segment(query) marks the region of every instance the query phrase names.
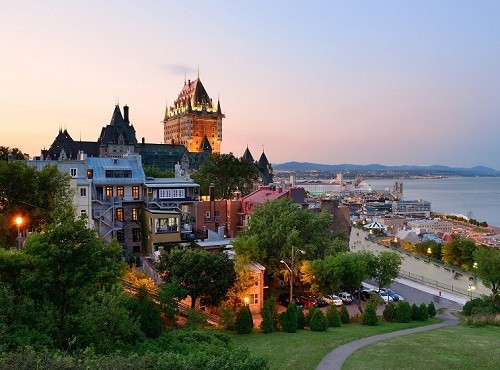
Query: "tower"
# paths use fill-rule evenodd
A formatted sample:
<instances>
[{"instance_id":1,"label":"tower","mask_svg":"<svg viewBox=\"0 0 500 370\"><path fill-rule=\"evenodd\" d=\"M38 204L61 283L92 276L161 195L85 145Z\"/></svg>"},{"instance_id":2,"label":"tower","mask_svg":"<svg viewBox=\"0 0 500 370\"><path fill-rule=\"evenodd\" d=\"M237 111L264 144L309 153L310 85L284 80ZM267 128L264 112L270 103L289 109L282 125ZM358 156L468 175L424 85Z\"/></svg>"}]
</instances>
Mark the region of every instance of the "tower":
<instances>
[{"instance_id":1,"label":"tower","mask_svg":"<svg viewBox=\"0 0 500 370\"><path fill-rule=\"evenodd\" d=\"M189 152L206 152L209 147L212 153L220 153L220 147L222 140L222 120L226 116L221 112L220 100L215 107L198 76L194 81L189 80L185 82L183 88L172 106L166 108L163 122L164 126L164 144L178 144L183 145L187 148Z\"/></svg>"}]
</instances>

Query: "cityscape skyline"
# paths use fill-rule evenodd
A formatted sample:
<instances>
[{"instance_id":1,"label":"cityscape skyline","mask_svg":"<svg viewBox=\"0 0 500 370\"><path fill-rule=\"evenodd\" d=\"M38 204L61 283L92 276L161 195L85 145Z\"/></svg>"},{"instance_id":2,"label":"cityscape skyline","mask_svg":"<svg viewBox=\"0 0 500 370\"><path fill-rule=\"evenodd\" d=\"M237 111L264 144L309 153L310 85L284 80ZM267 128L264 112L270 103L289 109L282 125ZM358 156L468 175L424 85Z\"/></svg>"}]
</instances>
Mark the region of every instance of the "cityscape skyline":
<instances>
[{"instance_id":1,"label":"cityscape skyline","mask_svg":"<svg viewBox=\"0 0 500 370\"><path fill-rule=\"evenodd\" d=\"M179 3L119 1L74 3L58 1L6 1L2 3L0 78L0 129L1 145L18 148L34 157L52 143L60 128L67 129L73 139L96 140L102 127L109 123L116 103L130 106L130 119L137 133L137 139L152 143L162 143L165 106L172 104L181 90L185 79L195 79L198 74L211 98L220 101L224 115L221 152L242 156L247 144L255 158L263 148L271 164L292 161L331 164L338 163L400 165L445 165L455 167L487 166L499 170L500 72L497 67L500 61L500 3L489 1L474 3L464 1L372 2L316 2L312 5L301 2L191 2Z\"/></svg>"}]
</instances>

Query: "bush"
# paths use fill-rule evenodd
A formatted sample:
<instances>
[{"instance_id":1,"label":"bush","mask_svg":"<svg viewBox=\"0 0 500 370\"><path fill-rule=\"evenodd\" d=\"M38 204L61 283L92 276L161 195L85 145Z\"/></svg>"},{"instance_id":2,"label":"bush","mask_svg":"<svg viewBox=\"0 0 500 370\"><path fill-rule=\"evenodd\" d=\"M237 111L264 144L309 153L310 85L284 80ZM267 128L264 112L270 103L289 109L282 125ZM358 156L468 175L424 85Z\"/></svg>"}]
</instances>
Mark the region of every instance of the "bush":
<instances>
[{"instance_id":1,"label":"bush","mask_svg":"<svg viewBox=\"0 0 500 370\"><path fill-rule=\"evenodd\" d=\"M400 301L397 305L394 313L395 321L398 322L402 323L411 322L411 308L408 302L404 301Z\"/></svg>"},{"instance_id":2,"label":"bush","mask_svg":"<svg viewBox=\"0 0 500 370\"><path fill-rule=\"evenodd\" d=\"M436 309L433 303L434 302L432 302L428 304L427 309L429 317L433 318L434 317L436 316Z\"/></svg>"},{"instance_id":3,"label":"bush","mask_svg":"<svg viewBox=\"0 0 500 370\"><path fill-rule=\"evenodd\" d=\"M411 307L411 320L416 321L420 320L419 319L419 310L418 306L414 303Z\"/></svg>"},{"instance_id":4,"label":"bush","mask_svg":"<svg viewBox=\"0 0 500 370\"><path fill-rule=\"evenodd\" d=\"M188 311L187 316L187 321L185 327L191 329L201 329L207 326L207 319L204 313L201 311L197 309L193 308Z\"/></svg>"},{"instance_id":5,"label":"bush","mask_svg":"<svg viewBox=\"0 0 500 370\"><path fill-rule=\"evenodd\" d=\"M340 314L340 319L342 324L348 324L350 321L349 314L347 309L344 304L343 306L342 304Z\"/></svg>"},{"instance_id":6,"label":"bush","mask_svg":"<svg viewBox=\"0 0 500 370\"><path fill-rule=\"evenodd\" d=\"M378 325L379 323L378 316L377 318L375 306L372 304L367 304L365 308L365 310L363 314L362 323L363 325L374 326Z\"/></svg>"},{"instance_id":7,"label":"bush","mask_svg":"<svg viewBox=\"0 0 500 370\"><path fill-rule=\"evenodd\" d=\"M234 331L235 329L236 314L232 308L224 305L220 305L219 308L220 322L220 326L225 330L230 331Z\"/></svg>"},{"instance_id":8,"label":"bush","mask_svg":"<svg viewBox=\"0 0 500 370\"><path fill-rule=\"evenodd\" d=\"M313 331L325 331L328 327L327 321L325 316L321 310L319 309L315 309L317 310L313 310L313 313L311 317L309 325L312 332Z\"/></svg>"},{"instance_id":9,"label":"bush","mask_svg":"<svg viewBox=\"0 0 500 370\"><path fill-rule=\"evenodd\" d=\"M473 315L474 316L467 317L467 324L472 326L481 327L488 325L499 326L500 326L500 314L498 313L493 314L491 313L480 313Z\"/></svg>"},{"instance_id":10,"label":"bush","mask_svg":"<svg viewBox=\"0 0 500 370\"><path fill-rule=\"evenodd\" d=\"M269 299L264 302L263 307L261 311L262 321L260 327L261 332L266 333L271 333L276 329L277 325L277 311L276 304L274 299Z\"/></svg>"},{"instance_id":11,"label":"bush","mask_svg":"<svg viewBox=\"0 0 500 370\"><path fill-rule=\"evenodd\" d=\"M248 334L252 332L253 326L253 320L252 315L248 306L245 305L241 307L236 316L236 320L235 324L236 330L238 334Z\"/></svg>"},{"instance_id":12,"label":"bush","mask_svg":"<svg viewBox=\"0 0 500 370\"><path fill-rule=\"evenodd\" d=\"M333 305L329 305L326 315L327 322L329 327L340 327L341 325L340 317L337 308Z\"/></svg>"},{"instance_id":13,"label":"bush","mask_svg":"<svg viewBox=\"0 0 500 370\"><path fill-rule=\"evenodd\" d=\"M304 329L306 325L306 319L304 313L302 309L297 309L297 329Z\"/></svg>"},{"instance_id":14,"label":"bush","mask_svg":"<svg viewBox=\"0 0 500 370\"><path fill-rule=\"evenodd\" d=\"M462 313L467 316L471 316L472 315L472 311L475 307L476 308L475 312L480 312L480 311L488 306L488 303L482 298L476 298L466 302L462 310Z\"/></svg>"},{"instance_id":15,"label":"bush","mask_svg":"<svg viewBox=\"0 0 500 370\"><path fill-rule=\"evenodd\" d=\"M313 306L311 306L308 311L307 315L305 315L306 321L306 326L310 327L310 321L314 313L314 311L318 309L317 307Z\"/></svg>"},{"instance_id":16,"label":"bush","mask_svg":"<svg viewBox=\"0 0 500 370\"><path fill-rule=\"evenodd\" d=\"M418 307L418 311L417 320L420 321L424 321L428 320L429 316L427 306L427 305L423 303Z\"/></svg>"},{"instance_id":17,"label":"bush","mask_svg":"<svg viewBox=\"0 0 500 370\"><path fill-rule=\"evenodd\" d=\"M297 331L297 308L296 304L293 302L288 305L288 306L283 316L282 325L283 332L294 333Z\"/></svg>"},{"instance_id":18,"label":"bush","mask_svg":"<svg viewBox=\"0 0 500 370\"><path fill-rule=\"evenodd\" d=\"M350 320L349 322L353 324L362 324L363 318L362 314L358 312L351 316L350 315Z\"/></svg>"},{"instance_id":19,"label":"bush","mask_svg":"<svg viewBox=\"0 0 500 370\"><path fill-rule=\"evenodd\" d=\"M386 305L384 310L383 313L383 318L388 322L393 322L395 319L395 312L396 304L393 302L391 302Z\"/></svg>"}]
</instances>

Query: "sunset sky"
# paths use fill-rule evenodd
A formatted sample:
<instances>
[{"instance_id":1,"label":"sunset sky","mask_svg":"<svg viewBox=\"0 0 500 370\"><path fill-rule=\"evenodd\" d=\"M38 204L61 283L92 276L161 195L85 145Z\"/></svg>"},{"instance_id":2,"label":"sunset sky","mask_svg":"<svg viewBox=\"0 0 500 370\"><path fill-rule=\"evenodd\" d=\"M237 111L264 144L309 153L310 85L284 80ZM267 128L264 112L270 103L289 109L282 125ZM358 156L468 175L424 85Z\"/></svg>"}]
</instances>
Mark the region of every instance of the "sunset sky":
<instances>
[{"instance_id":1,"label":"sunset sky","mask_svg":"<svg viewBox=\"0 0 500 370\"><path fill-rule=\"evenodd\" d=\"M172 104L183 86L184 78L195 79L199 70L201 80L214 102L219 97L224 114L222 151L241 156L247 145L257 159L263 148L272 164L294 161L336 164L341 163L399 165L425 165L440 164L458 167L487 166L500 170L500 1L127 1L123 0L45 1L0 0L0 145L19 148L33 156L51 145L61 126L75 139L96 141L102 127L109 123L116 102L130 107L130 118L140 141L143 136L149 143L161 143L163 139L163 117L166 103Z\"/></svg>"}]
</instances>

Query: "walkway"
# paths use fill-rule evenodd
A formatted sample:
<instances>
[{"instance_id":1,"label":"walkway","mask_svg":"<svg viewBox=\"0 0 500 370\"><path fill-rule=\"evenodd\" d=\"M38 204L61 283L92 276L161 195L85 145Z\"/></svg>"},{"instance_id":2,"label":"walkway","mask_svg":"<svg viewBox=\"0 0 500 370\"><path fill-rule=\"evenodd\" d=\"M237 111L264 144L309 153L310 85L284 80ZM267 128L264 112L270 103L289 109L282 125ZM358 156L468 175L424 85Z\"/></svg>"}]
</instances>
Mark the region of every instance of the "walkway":
<instances>
[{"instance_id":1,"label":"walkway","mask_svg":"<svg viewBox=\"0 0 500 370\"><path fill-rule=\"evenodd\" d=\"M340 346L328 354L320 363L316 369L319 370L340 370L348 357L357 350L363 347L380 341L399 336L417 333L457 324L458 320L453 315L446 311L439 317L443 319L443 323L429 325L415 328L392 332L365 338Z\"/></svg>"}]
</instances>

